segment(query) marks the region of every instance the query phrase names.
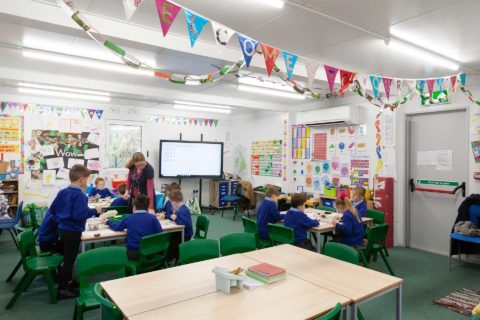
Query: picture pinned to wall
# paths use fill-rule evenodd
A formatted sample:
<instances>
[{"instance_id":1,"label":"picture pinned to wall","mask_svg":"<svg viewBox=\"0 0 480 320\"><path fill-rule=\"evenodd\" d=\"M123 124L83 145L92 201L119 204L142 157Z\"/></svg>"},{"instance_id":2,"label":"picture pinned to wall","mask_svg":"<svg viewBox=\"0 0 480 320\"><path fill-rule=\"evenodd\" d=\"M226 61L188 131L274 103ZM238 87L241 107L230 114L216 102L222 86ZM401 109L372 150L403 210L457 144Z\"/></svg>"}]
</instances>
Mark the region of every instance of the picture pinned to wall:
<instances>
[{"instance_id":1,"label":"picture pinned to wall","mask_svg":"<svg viewBox=\"0 0 480 320\"><path fill-rule=\"evenodd\" d=\"M312 162L306 162L306 172L309 176L310 175L313 173L313 166Z\"/></svg>"},{"instance_id":2,"label":"picture pinned to wall","mask_svg":"<svg viewBox=\"0 0 480 320\"><path fill-rule=\"evenodd\" d=\"M335 137L336 133L336 129L337 128L333 127L331 129L330 127L330 132L329 132L331 137Z\"/></svg>"},{"instance_id":3,"label":"picture pinned to wall","mask_svg":"<svg viewBox=\"0 0 480 320\"><path fill-rule=\"evenodd\" d=\"M314 174L317 175L321 174L321 164L319 163L315 163L314 168Z\"/></svg>"},{"instance_id":4,"label":"picture pinned to wall","mask_svg":"<svg viewBox=\"0 0 480 320\"><path fill-rule=\"evenodd\" d=\"M311 128L300 125L292 126L292 159L310 159L311 145L310 147Z\"/></svg>"},{"instance_id":5,"label":"picture pinned to wall","mask_svg":"<svg viewBox=\"0 0 480 320\"><path fill-rule=\"evenodd\" d=\"M314 177L313 183L313 187L315 191L323 191L322 181L320 177Z\"/></svg>"},{"instance_id":6,"label":"picture pinned to wall","mask_svg":"<svg viewBox=\"0 0 480 320\"><path fill-rule=\"evenodd\" d=\"M43 185L55 185L56 179L56 171L54 170L44 170L43 175Z\"/></svg>"},{"instance_id":7,"label":"picture pinned to wall","mask_svg":"<svg viewBox=\"0 0 480 320\"><path fill-rule=\"evenodd\" d=\"M311 188L313 184L313 180L312 176L306 176L305 181L305 185L307 188Z\"/></svg>"},{"instance_id":8,"label":"picture pinned to wall","mask_svg":"<svg viewBox=\"0 0 480 320\"><path fill-rule=\"evenodd\" d=\"M340 160L338 156L332 156L331 159L331 169L332 171L336 171L338 172L340 168Z\"/></svg>"},{"instance_id":9,"label":"picture pinned to wall","mask_svg":"<svg viewBox=\"0 0 480 320\"><path fill-rule=\"evenodd\" d=\"M314 136L314 147L313 160L326 160L327 154L327 133L315 133Z\"/></svg>"},{"instance_id":10,"label":"picture pinned to wall","mask_svg":"<svg viewBox=\"0 0 480 320\"><path fill-rule=\"evenodd\" d=\"M347 128L348 136L351 138L355 138L356 132L356 128L354 126L350 126Z\"/></svg>"},{"instance_id":11,"label":"picture pinned to wall","mask_svg":"<svg viewBox=\"0 0 480 320\"><path fill-rule=\"evenodd\" d=\"M330 186L331 184L332 183L329 175L323 175L321 178L321 190L324 190L325 185L326 186Z\"/></svg>"},{"instance_id":12,"label":"picture pinned to wall","mask_svg":"<svg viewBox=\"0 0 480 320\"><path fill-rule=\"evenodd\" d=\"M480 140L476 140L478 141L472 141L471 144L472 150L474 157L476 163L480 163Z\"/></svg>"},{"instance_id":13,"label":"picture pinned to wall","mask_svg":"<svg viewBox=\"0 0 480 320\"><path fill-rule=\"evenodd\" d=\"M323 160L321 166L323 175L324 174L330 174L330 170L331 166L330 164L330 160Z\"/></svg>"},{"instance_id":14,"label":"picture pinned to wall","mask_svg":"<svg viewBox=\"0 0 480 320\"><path fill-rule=\"evenodd\" d=\"M328 149L327 151L328 155L335 155L336 153L336 142L335 140L331 140L328 144Z\"/></svg>"},{"instance_id":15,"label":"picture pinned to wall","mask_svg":"<svg viewBox=\"0 0 480 320\"><path fill-rule=\"evenodd\" d=\"M296 189L298 190L296 191L302 193L304 191L304 187L302 185L298 185Z\"/></svg>"},{"instance_id":16,"label":"picture pinned to wall","mask_svg":"<svg viewBox=\"0 0 480 320\"><path fill-rule=\"evenodd\" d=\"M21 116L0 115L0 181L5 180L17 180L19 175L24 173L24 118L25 117Z\"/></svg>"},{"instance_id":17,"label":"picture pinned to wall","mask_svg":"<svg viewBox=\"0 0 480 320\"><path fill-rule=\"evenodd\" d=\"M470 134L473 135L480 135L480 113L476 113L472 115L471 114L470 127Z\"/></svg>"},{"instance_id":18,"label":"picture pinned to wall","mask_svg":"<svg viewBox=\"0 0 480 320\"><path fill-rule=\"evenodd\" d=\"M357 142L356 145L356 153L359 154L366 154L367 152L367 143L365 142Z\"/></svg>"},{"instance_id":19,"label":"picture pinned to wall","mask_svg":"<svg viewBox=\"0 0 480 320\"><path fill-rule=\"evenodd\" d=\"M350 170L349 169L349 164L347 163L340 163L340 169L339 169L341 177L349 177Z\"/></svg>"},{"instance_id":20,"label":"picture pinned to wall","mask_svg":"<svg viewBox=\"0 0 480 320\"><path fill-rule=\"evenodd\" d=\"M369 186L369 173L370 161L368 156L357 156L352 158L350 163L351 169L351 185L367 187Z\"/></svg>"},{"instance_id":21,"label":"picture pinned to wall","mask_svg":"<svg viewBox=\"0 0 480 320\"><path fill-rule=\"evenodd\" d=\"M272 140L268 141L256 141L252 142L251 151L251 174L254 175L264 176L281 177L282 175L282 140Z\"/></svg>"},{"instance_id":22,"label":"picture pinned to wall","mask_svg":"<svg viewBox=\"0 0 480 320\"><path fill-rule=\"evenodd\" d=\"M339 140L337 146L337 154L340 155L345 155L346 153L347 148L347 144L345 140L341 139L343 140Z\"/></svg>"},{"instance_id":23,"label":"picture pinned to wall","mask_svg":"<svg viewBox=\"0 0 480 320\"><path fill-rule=\"evenodd\" d=\"M367 125L365 124L361 125L359 125L357 129L357 137L359 138L363 138L367 137Z\"/></svg>"},{"instance_id":24,"label":"picture pinned to wall","mask_svg":"<svg viewBox=\"0 0 480 320\"><path fill-rule=\"evenodd\" d=\"M352 140L347 143L348 154L350 155L354 155L356 152L356 142L353 140Z\"/></svg>"},{"instance_id":25,"label":"picture pinned to wall","mask_svg":"<svg viewBox=\"0 0 480 320\"><path fill-rule=\"evenodd\" d=\"M348 136L348 132L347 127L338 127L337 130L337 136L340 138L344 138Z\"/></svg>"}]
</instances>

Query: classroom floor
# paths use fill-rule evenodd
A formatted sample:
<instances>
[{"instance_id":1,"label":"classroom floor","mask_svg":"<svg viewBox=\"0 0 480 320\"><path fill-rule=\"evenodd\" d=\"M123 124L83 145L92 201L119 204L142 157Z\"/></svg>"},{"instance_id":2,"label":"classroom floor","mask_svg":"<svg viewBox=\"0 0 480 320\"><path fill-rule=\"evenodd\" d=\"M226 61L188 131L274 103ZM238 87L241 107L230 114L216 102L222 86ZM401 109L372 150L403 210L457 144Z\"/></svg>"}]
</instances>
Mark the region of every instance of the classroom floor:
<instances>
[{"instance_id":1,"label":"classroom floor","mask_svg":"<svg viewBox=\"0 0 480 320\"><path fill-rule=\"evenodd\" d=\"M447 257L412 249L398 247L390 250L390 261L398 276L405 280L403 290L403 305L404 319L413 320L417 319L442 320L468 319L469 318L432 304L433 300L463 287L480 290L480 265L465 264L449 273ZM74 300L59 301L57 305L50 305L46 287L43 280L39 278L35 280L30 289L21 296L12 310L3 310L11 296L11 292L24 271L20 271L11 284L4 281L18 260L18 253L8 233L4 231L0 236L0 319L32 319L39 318L52 320L63 319L71 319L73 314ZM366 320L383 320L394 319L395 301L395 293L390 293L361 305L360 308ZM219 213L210 217L209 238L216 239L225 234L243 231L241 219L233 221L231 212L226 212L223 219ZM101 319L98 311L85 312L85 320L92 319ZM373 267L382 272L387 272L380 259Z\"/></svg>"}]
</instances>

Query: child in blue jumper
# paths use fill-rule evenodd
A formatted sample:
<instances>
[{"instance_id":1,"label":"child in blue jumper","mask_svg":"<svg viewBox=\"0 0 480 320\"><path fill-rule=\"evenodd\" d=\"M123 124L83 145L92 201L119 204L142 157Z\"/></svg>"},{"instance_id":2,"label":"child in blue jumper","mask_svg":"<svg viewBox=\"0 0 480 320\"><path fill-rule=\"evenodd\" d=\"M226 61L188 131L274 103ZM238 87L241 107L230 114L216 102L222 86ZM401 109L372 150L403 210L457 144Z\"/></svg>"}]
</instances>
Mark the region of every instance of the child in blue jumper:
<instances>
[{"instance_id":1,"label":"child in blue jumper","mask_svg":"<svg viewBox=\"0 0 480 320\"><path fill-rule=\"evenodd\" d=\"M357 187L352 190L352 203L357 211L358 214L360 218L366 218L367 216L367 204L365 198L366 189L362 187Z\"/></svg>"},{"instance_id":2,"label":"child in blue jumper","mask_svg":"<svg viewBox=\"0 0 480 320\"><path fill-rule=\"evenodd\" d=\"M57 217L51 213L50 209L48 209L45 214L41 224L39 228L38 235L38 241L41 252L53 252L64 253L60 246L58 224Z\"/></svg>"},{"instance_id":3,"label":"child in blue jumper","mask_svg":"<svg viewBox=\"0 0 480 320\"><path fill-rule=\"evenodd\" d=\"M181 191L181 188L179 184L175 182L172 182L167 188L167 198L162 211L165 213L165 217L168 219L170 219L170 217L173 213L173 207L172 203L170 199L170 193L175 190Z\"/></svg>"},{"instance_id":4,"label":"child in blue jumper","mask_svg":"<svg viewBox=\"0 0 480 320\"><path fill-rule=\"evenodd\" d=\"M60 191L59 192L49 208L50 213L57 218L60 240L60 244L63 249L64 260L61 268L59 272L57 295L58 299L67 299L76 297L78 294L71 283L74 263L78 254L82 233L85 229L86 220L96 215L101 212L101 208L91 209L88 206L88 199L84 193L87 187L88 179L90 175L90 171L83 165L74 165L69 172L70 186Z\"/></svg>"},{"instance_id":5,"label":"child in blue jumper","mask_svg":"<svg viewBox=\"0 0 480 320\"><path fill-rule=\"evenodd\" d=\"M109 197L113 198L116 196L107 188L105 188L105 181L103 178L99 177L95 179L95 187L91 189L88 196L91 197L104 198Z\"/></svg>"},{"instance_id":6,"label":"child in blue jumper","mask_svg":"<svg viewBox=\"0 0 480 320\"><path fill-rule=\"evenodd\" d=\"M343 214L340 221L336 220L333 221L333 224L337 232L340 232L340 242L347 245L354 247L361 247L363 244L364 232L364 228L356 209L352 206L351 200L346 197L335 199L335 207L339 213Z\"/></svg>"},{"instance_id":7,"label":"child in blue jumper","mask_svg":"<svg viewBox=\"0 0 480 320\"><path fill-rule=\"evenodd\" d=\"M274 186L268 186L265 194L266 198L261 204L258 210L257 215L257 222L259 237L264 240L269 240L268 229L268 224L270 223L274 224L282 220L286 216L279 213L278 206L278 201L280 193Z\"/></svg>"},{"instance_id":8,"label":"child in blue jumper","mask_svg":"<svg viewBox=\"0 0 480 320\"><path fill-rule=\"evenodd\" d=\"M140 194L133 201L133 210L134 214L130 215L118 222L107 221L107 225L113 230L120 231L127 229L126 245L127 249L127 255L128 259L138 260L139 256L139 252L138 252L141 240L143 237L162 232L161 226L157 217L153 214L148 213L150 201L149 197Z\"/></svg>"},{"instance_id":9,"label":"child in blue jumper","mask_svg":"<svg viewBox=\"0 0 480 320\"><path fill-rule=\"evenodd\" d=\"M305 195L297 193L291 197L291 204L292 208L289 210L287 212L284 219L284 226L294 229L295 239L295 245L302 248L314 251L315 249L312 244L307 238L307 233L308 229L314 227L319 226L319 221L311 219L304 213L305 209L305 205L308 199Z\"/></svg>"},{"instance_id":10,"label":"child in blue jumper","mask_svg":"<svg viewBox=\"0 0 480 320\"><path fill-rule=\"evenodd\" d=\"M189 241L192 237L193 233L192 221L189 208L183 203L183 195L180 190L176 189L169 193L169 197L173 207L173 213L170 215L166 214L166 218L176 222L177 225L185 225L184 233L185 241ZM179 246L181 242L181 234L177 232L172 234L171 238L169 254L169 261L173 260L177 260L179 255Z\"/></svg>"},{"instance_id":11,"label":"child in blue jumper","mask_svg":"<svg viewBox=\"0 0 480 320\"><path fill-rule=\"evenodd\" d=\"M111 206L113 206L118 207L116 206L124 207L128 207L128 200L129 196L127 192L126 191L126 184L120 184L117 189L120 195L120 197L114 199L110 205Z\"/></svg>"}]
</instances>

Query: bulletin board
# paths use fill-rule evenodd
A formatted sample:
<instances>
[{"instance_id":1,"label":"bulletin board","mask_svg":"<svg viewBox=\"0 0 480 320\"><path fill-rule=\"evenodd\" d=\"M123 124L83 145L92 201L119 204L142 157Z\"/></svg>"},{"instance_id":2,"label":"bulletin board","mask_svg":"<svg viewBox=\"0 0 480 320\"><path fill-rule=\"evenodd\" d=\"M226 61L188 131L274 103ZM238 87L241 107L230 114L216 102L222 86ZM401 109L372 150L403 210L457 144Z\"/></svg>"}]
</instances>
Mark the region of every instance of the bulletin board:
<instances>
[{"instance_id":1,"label":"bulletin board","mask_svg":"<svg viewBox=\"0 0 480 320\"><path fill-rule=\"evenodd\" d=\"M263 176L282 177L282 140L271 140L269 141L256 141L252 142L251 151L251 175Z\"/></svg>"},{"instance_id":2,"label":"bulletin board","mask_svg":"<svg viewBox=\"0 0 480 320\"><path fill-rule=\"evenodd\" d=\"M0 115L0 181L9 180L17 180L20 173L23 174L24 168L24 116Z\"/></svg>"},{"instance_id":3,"label":"bulletin board","mask_svg":"<svg viewBox=\"0 0 480 320\"><path fill-rule=\"evenodd\" d=\"M293 125L292 128L292 159L310 159L311 155L310 156L311 150L311 140L310 142L311 134L311 128L307 127L303 125Z\"/></svg>"}]
</instances>

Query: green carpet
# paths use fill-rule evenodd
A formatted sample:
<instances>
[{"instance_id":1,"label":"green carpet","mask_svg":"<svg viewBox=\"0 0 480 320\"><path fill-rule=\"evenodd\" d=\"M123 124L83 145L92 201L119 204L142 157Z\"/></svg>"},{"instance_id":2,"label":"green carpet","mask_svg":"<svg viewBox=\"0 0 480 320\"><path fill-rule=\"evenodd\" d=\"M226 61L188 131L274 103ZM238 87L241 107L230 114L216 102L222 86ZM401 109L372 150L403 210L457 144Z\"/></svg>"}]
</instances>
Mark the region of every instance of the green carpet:
<instances>
[{"instance_id":1,"label":"green carpet","mask_svg":"<svg viewBox=\"0 0 480 320\"><path fill-rule=\"evenodd\" d=\"M480 265L464 264L459 268L457 264L451 273L448 269L448 257L437 255L413 249L399 248L390 249L390 261L398 276L405 280L403 288L403 305L404 319L422 319L437 320L468 319L468 318L446 309L433 305L432 300L442 297L463 287L480 290ZM51 320L64 319L71 319L73 314L74 300L59 301L57 305L50 304L45 283L41 278L36 279L29 290L21 296L12 310L4 310L4 307L12 296L11 292L24 272L20 270L11 284L4 281L16 263L19 256L8 233L4 231L0 236L0 319L47 319ZM394 319L395 303L395 294L392 292L359 305L366 320L383 320ZM241 219L233 220L233 212L227 211L222 219L220 211L210 216L209 238L216 239L225 234L243 231ZM85 312L85 319L101 319L98 311ZM380 259L377 263L372 263L372 267L381 272L387 271Z\"/></svg>"}]
</instances>

